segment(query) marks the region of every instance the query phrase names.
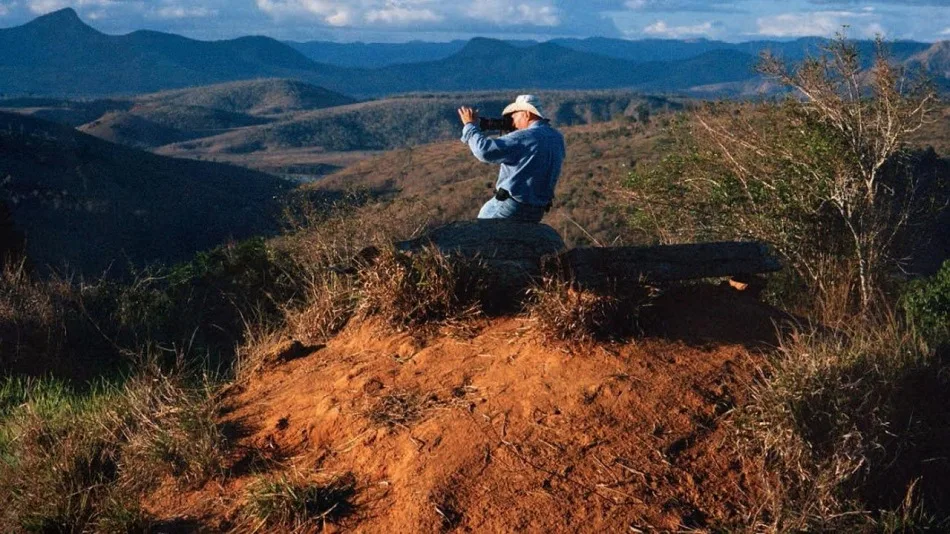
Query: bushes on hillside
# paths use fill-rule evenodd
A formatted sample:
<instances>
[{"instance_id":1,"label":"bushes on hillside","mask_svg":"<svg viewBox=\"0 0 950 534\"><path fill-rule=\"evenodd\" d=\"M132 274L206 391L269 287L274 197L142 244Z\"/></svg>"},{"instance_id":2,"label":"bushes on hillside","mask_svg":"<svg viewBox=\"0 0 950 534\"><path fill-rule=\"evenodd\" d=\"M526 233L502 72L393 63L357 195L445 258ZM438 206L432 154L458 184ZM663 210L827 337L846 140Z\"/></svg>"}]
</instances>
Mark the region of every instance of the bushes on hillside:
<instances>
[{"instance_id":1,"label":"bushes on hillside","mask_svg":"<svg viewBox=\"0 0 950 534\"><path fill-rule=\"evenodd\" d=\"M166 268L143 270L129 283L103 279L91 282L56 279L41 281L34 278L23 263L8 264L0 276L0 373L49 374L83 381L101 374L116 374L126 368L145 347L160 348L157 352L167 354L166 364L172 364L178 353L184 352L189 359L227 368L249 320L270 324L282 321L287 302L301 296L301 276L288 256L271 248L261 238L224 246L198 254L193 261Z\"/></svg>"},{"instance_id":2,"label":"bushes on hillside","mask_svg":"<svg viewBox=\"0 0 950 534\"><path fill-rule=\"evenodd\" d=\"M877 57L869 73L862 70L855 47L842 38L832 42L821 57L808 59L794 72L773 57L765 56L759 70L795 91L797 99L756 105L716 104L697 109L680 123L672 150L659 167L632 172L628 185L645 217L664 232L679 228L669 238L755 238L773 242L805 284L823 290L829 260L846 262L845 271L855 273L851 284L859 308L867 309L878 292L887 287L887 271L919 232L912 231L916 223L931 216L934 195L947 195L946 184L920 180L919 158L902 146L905 138L927 121L936 99L928 85L907 83L903 74L891 64L880 42Z\"/></svg>"},{"instance_id":3,"label":"bushes on hillside","mask_svg":"<svg viewBox=\"0 0 950 534\"><path fill-rule=\"evenodd\" d=\"M933 348L943 343L950 343L950 260L944 262L941 268L933 277L912 282L903 297L903 304L910 322L916 326Z\"/></svg>"}]
</instances>

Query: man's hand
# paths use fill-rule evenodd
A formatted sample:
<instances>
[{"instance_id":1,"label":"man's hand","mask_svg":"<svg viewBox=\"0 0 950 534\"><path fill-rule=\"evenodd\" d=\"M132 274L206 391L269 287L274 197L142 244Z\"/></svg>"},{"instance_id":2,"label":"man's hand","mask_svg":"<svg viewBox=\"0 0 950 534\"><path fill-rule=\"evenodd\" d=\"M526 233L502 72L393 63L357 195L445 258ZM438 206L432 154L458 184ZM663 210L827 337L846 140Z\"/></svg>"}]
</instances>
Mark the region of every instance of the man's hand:
<instances>
[{"instance_id":1,"label":"man's hand","mask_svg":"<svg viewBox=\"0 0 950 534\"><path fill-rule=\"evenodd\" d=\"M477 109L465 106L463 106L458 109L458 112L461 122L465 125L470 123L478 125L478 118L479 118Z\"/></svg>"}]
</instances>

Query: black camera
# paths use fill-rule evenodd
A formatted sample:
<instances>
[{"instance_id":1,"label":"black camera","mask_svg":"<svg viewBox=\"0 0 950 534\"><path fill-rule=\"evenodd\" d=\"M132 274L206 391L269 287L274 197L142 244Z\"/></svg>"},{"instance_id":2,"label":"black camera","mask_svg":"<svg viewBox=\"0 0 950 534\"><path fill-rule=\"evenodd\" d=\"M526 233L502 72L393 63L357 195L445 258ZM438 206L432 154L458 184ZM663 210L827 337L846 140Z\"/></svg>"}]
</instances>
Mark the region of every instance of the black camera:
<instances>
[{"instance_id":1,"label":"black camera","mask_svg":"<svg viewBox=\"0 0 950 534\"><path fill-rule=\"evenodd\" d=\"M479 118L479 129L483 131L497 131L503 134L515 131L516 129L514 125L512 115L508 115L501 118Z\"/></svg>"}]
</instances>

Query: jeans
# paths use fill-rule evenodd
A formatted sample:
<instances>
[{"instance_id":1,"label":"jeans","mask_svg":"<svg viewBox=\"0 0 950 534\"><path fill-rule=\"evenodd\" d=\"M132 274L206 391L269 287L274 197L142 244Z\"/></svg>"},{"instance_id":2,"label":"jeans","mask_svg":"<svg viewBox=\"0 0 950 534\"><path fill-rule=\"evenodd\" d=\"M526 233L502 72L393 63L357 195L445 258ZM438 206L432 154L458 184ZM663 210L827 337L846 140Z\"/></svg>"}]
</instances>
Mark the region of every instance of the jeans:
<instances>
[{"instance_id":1,"label":"jeans","mask_svg":"<svg viewBox=\"0 0 950 534\"><path fill-rule=\"evenodd\" d=\"M540 222L545 212L545 208L520 203L511 198L502 201L492 198L483 205L478 215L478 219L511 219L523 222L538 223Z\"/></svg>"}]
</instances>

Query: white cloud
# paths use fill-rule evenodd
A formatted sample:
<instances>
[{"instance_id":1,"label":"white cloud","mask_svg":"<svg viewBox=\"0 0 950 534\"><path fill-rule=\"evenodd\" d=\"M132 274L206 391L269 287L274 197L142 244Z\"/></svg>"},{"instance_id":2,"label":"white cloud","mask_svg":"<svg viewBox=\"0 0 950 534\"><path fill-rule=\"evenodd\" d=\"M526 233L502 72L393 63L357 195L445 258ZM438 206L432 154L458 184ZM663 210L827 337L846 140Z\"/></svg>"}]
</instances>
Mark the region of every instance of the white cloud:
<instances>
[{"instance_id":1,"label":"white cloud","mask_svg":"<svg viewBox=\"0 0 950 534\"><path fill-rule=\"evenodd\" d=\"M649 12L728 12L735 11L737 2L734 0L627 0L622 4L626 8L634 11Z\"/></svg>"},{"instance_id":2,"label":"white cloud","mask_svg":"<svg viewBox=\"0 0 950 534\"><path fill-rule=\"evenodd\" d=\"M218 14L217 10L201 7L188 7L171 5L167 5L157 9L152 13L155 18L170 20L189 18L202 18Z\"/></svg>"},{"instance_id":3,"label":"white cloud","mask_svg":"<svg viewBox=\"0 0 950 534\"><path fill-rule=\"evenodd\" d=\"M100 7L105 8L124 3L113 0L29 0L25 3L31 12L38 15L47 13L69 7Z\"/></svg>"},{"instance_id":4,"label":"white cloud","mask_svg":"<svg viewBox=\"0 0 950 534\"><path fill-rule=\"evenodd\" d=\"M483 0L474 2L465 10L465 14L470 18L499 25L516 26L520 25L539 26L556 26L560 24L561 20L558 8L546 2L526 2L514 3L504 0Z\"/></svg>"},{"instance_id":5,"label":"white cloud","mask_svg":"<svg viewBox=\"0 0 950 534\"><path fill-rule=\"evenodd\" d=\"M694 25L674 26L670 26L664 21L660 20L644 28L643 33L651 36L675 39L702 36L710 36L717 32L718 25L712 22L706 22Z\"/></svg>"},{"instance_id":6,"label":"white cloud","mask_svg":"<svg viewBox=\"0 0 950 534\"><path fill-rule=\"evenodd\" d=\"M28 4L30 11L36 14L43 14L64 8L71 4L66 0L30 0Z\"/></svg>"},{"instance_id":7,"label":"white cloud","mask_svg":"<svg viewBox=\"0 0 950 534\"><path fill-rule=\"evenodd\" d=\"M313 16L331 26L346 26L351 24L355 19L353 11L348 2L329 0L256 0L257 7L262 11L276 18L290 18L302 16Z\"/></svg>"},{"instance_id":8,"label":"white cloud","mask_svg":"<svg viewBox=\"0 0 950 534\"><path fill-rule=\"evenodd\" d=\"M950 36L950 26L939 33L939 35L943 36L945 35Z\"/></svg>"},{"instance_id":9,"label":"white cloud","mask_svg":"<svg viewBox=\"0 0 950 534\"><path fill-rule=\"evenodd\" d=\"M867 25L863 29L864 37L875 36L879 35L883 37L887 37L887 32L885 28L879 23L875 22Z\"/></svg>"},{"instance_id":10,"label":"white cloud","mask_svg":"<svg viewBox=\"0 0 950 534\"><path fill-rule=\"evenodd\" d=\"M400 24L405 24L421 22L437 22L443 20L443 16L437 14L429 9L415 9L396 6L392 6L381 9L371 10L364 15L364 20L369 23Z\"/></svg>"},{"instance_id":11,"label":"white cloud","mask_svg":"<svg viewBox=\"0 0 950 534\"><path fill-rule=\"evenodd\" d=\"M552 27L561 24L560 10L552 4L553 0L524 0L513 2L509 0L480 0L475 2L442 0L254 0L260 10L276 19L286 20L302 17L314 18L332 26L357 26L361 24L385 26L406 26L414 24L432 24L447 21L471 21L502 26L519 26Z\"/></svg>"},{"instance_id":12,"label":"white cloud","mask_svg":"<svg viewBox=\"0 0 950 534\"><path fill-rule=\"evenodd\" d=\"M3 17L10 13L11 9L17 6L15 5L17 4L13 3L8 5L3 3L0 3L0 17Z\"/></svg>"},{"instance_id":13,"label":"white cloud","mask_svg":"<svg viewBox=\"0 0 950 534\"><path fill-rule=\"evenodd\" d=\"M887 34L879 21L877 15L871 12L839 11L820 11L807 13L789 13L768 17L757 18L758 35L774 37L831 36L840 31L846 26L851 30L847 33L856 32L859 37L872 37L877 34Z\"/></svg>"},{"instance_id":14,"label":"white cloud","mask_svg":"<svg viewBox=\"0 0 950 534\"><path fill-rule=\"evenodd\" d=\"M373 2L368 5L362 19L369 24L400 25L407 25L415 23L429 23L443 21L446 16L436 12L431 8L437 8L435 0L386 0L382 2Z\"/></svg>"}]
</instances>

